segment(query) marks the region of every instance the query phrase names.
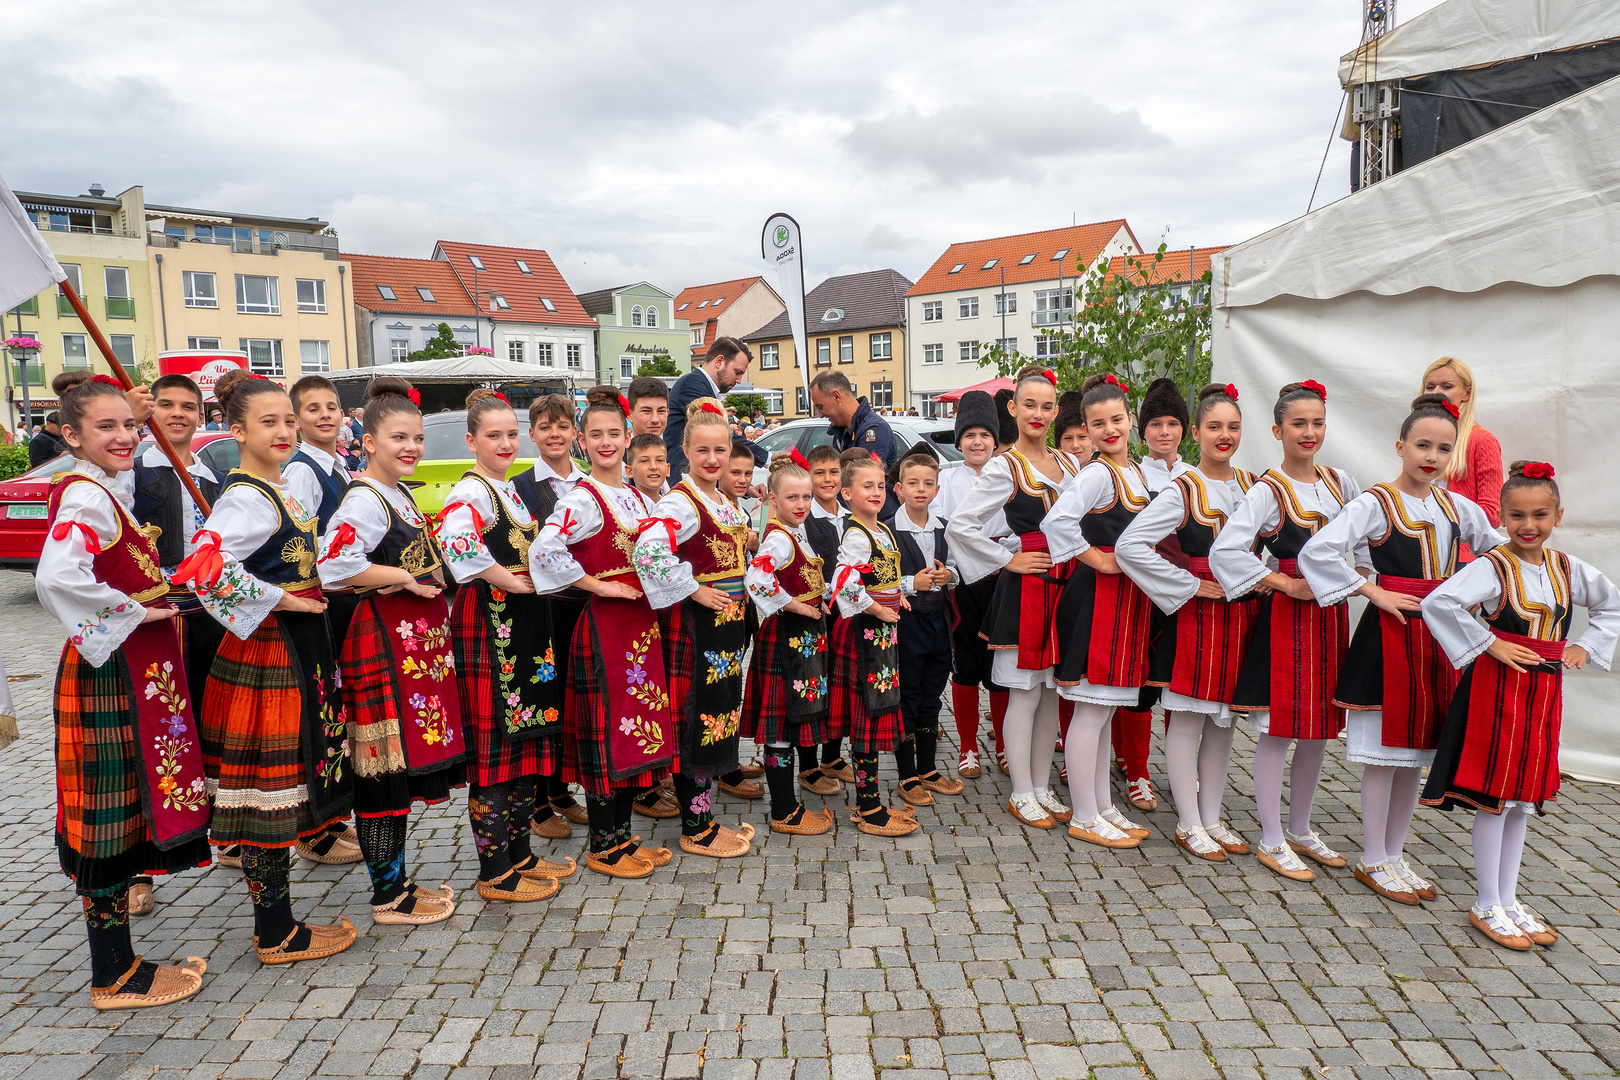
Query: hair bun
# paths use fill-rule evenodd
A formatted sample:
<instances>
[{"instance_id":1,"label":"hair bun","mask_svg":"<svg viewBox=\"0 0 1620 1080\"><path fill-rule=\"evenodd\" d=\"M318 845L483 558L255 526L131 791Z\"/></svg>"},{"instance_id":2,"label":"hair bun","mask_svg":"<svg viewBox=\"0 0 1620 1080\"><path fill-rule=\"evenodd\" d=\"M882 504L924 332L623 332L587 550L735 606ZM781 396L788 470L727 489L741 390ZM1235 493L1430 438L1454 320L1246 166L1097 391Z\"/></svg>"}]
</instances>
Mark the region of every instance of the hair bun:
<instances>
[{"instance_id":1,"label":"hair bun","mask_svg":"<svg viewBox=\"0 0 1620 1080\"><path fill-rule=\"evenodd\" d=\"M227 407L230 396L244 383L253 377L247 369L236 369L227 372L218 379L214 388L214 398L222 410Z\"/></svg>"},{"instance_id":2,"label":"hair bun","mask_svg":"<svg viewBox=\"0 0 1620 1080\"><path fill-rule=\"evenodd\" d=\"M504 398L493 389L485 387L478 387L469 392L465 400L465 407L470 409L476 402L489 398Z\"/></svg>"},{"instance_id":3,"label":"hair bun","mask_svg":"<svg viewBox=\"0 0 1620 1080\"><path fill-rule=\"evenodd\" d=\"M768 474L773 475L782 469L795 464L788 452L777 452L772 455L768 465Z\"/></svg>"},{"instance_id":4,"label":"hair bun","mask_svg":"<svg viewBox=\"0 0 1620 1080\"><path fill-rule=\"evenodd\" d=\"M367 396L368 400L379 398L388 395L395 395L407 398L412 388L410 383L402 377L394 376L379 376L372 379L367 389Z\"/></svg>"},{"instance_id":5,"label":"hair bun","mask_svg":"<svg viewBox=\"0 0 1620 1080\"><path fill-rule=\"evenodd\" d=\"M78 369L62 372L53 377L51 384L52 391L59 398L71 390L91 381L94 373L86 369Z\"/></svg>"},{"instance_id":6,"label":"hair bun","mask_svg":"<svg viewBox=\"0 0 1620 1080\"><path fill-rule=\"evenodd\" d=\"M1429 407L1445 409L1451 404L1449 398L1442 394L1430 392L1419 395L1411 401L1411 411L1416 411L1420 409Z\"/></svg>"},{"instance_id":7,"label":"hair bun","mask_svg":"<svg viewBox=\"0 0 1620 1080\"><path fill-rule=\"evenodd\" d=\"M604 385L597 385L588 389L586 393L586 400L587 406L595 406L619 408L619 392L616 387Z\"/></svg>"}]
</instances>

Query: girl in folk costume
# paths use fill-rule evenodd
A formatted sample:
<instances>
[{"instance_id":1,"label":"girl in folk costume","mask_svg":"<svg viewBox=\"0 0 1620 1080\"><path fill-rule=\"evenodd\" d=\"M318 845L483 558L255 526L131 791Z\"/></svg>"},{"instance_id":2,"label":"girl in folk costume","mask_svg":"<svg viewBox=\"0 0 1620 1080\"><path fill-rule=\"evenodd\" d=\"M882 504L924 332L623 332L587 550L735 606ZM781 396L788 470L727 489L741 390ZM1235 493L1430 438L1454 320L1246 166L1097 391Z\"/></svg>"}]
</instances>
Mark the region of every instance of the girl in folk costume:
<instances>
[{"instance_id":1,"label":"girl in folk costume","mask_svg":"<svg viewBox=\"0 0 1620 1080\"><path fill-rule=\"evenodd\" d=\"M1422 617L1450 660L1462 669L1423 793L1424 805L1474 808L1473 849L1478 894L1469 922L1496 943L1518 950L1555 943L1559 935L1518 899L1517 889L1529 813L1556 797L1560 782L1558 751L1562 709L1562 668L1582 668L1589 660L1608 671L1620 628L1620 592L1612 581L1582 560L1544 546L1563 514L1552 465L1519 461L1512 465L1499 497L1506 543L1474 561L1422 600ZM1566 643L1574 607L1587 607L1589 625L1577 644Z\"/></svg>"},{"instance_id":2,"label":"girl in folk costume","mask_svg":"<svg viewBox=\"0 0 1620 1080\"><path fill-rule=\"evenodd\" d=\"M1122 574L1113 550L1122 532L1148 504L1149 495L1141 472L1127 455L1132 418L1125 396L1126 387L1113 375L1093 375L1084 382L1082 405L1092 446L1098 452L1060 497L1041 526L1053 558L1059 565L1075 561L1056 611L1056 630L1060 654L1055 674L1059 695L1076 705L1064 742L1073 810L1069 833L1076 838L1111 848L1136 847L1149 831L1126 818L1113 804L1110 773L1111 719L1116 709L1135 705L1146 682L1151 602L1134 581Z\"/></svg>"},{"instance_id":3,"label":"girl in folk costume","mask_svg":"<svg viewBox=\"0 0 1620 1080\"><path fill-rule=\"evenodd\" d=\"M810 474L814 501L804 526L811 548L822 560L823 576L830 578L831 569L836 567L838 549L849 510L840 503L842 461L839 451L829 443L811 448L806 457ZM822 796L838 794L844 783L854 783L853 769L842 757L842 739L830 739L822 746L818 766L816 752L804 749L799 752L800 786ZM825 609L829 627L838 618L838 608L831 598L831 583L828 579Z\"/></svg>"},{"instance_id":4,"label":"girl in folk costume","mask_svg":"<svg viewBox=\"0 0 1620 1080\"><path fill-rule=\"evenodd\" d=\"M640 591L632 563L636 532L652 507L634 487L624 484L622 458L628 439L622 410L597 399L588 404L581 424L592 473L561 498L530 549L530 571L538 591L580 588L590 596L570 643L569 678L565 691L562 781L582 783L590 820L587 868L612 877L641 878L671 860L669 849L642 847L630 831L634 793L658 786L669 770L676 734L668 695L657 618Z\"/></svg>"},{"instance_id":5,"label":"girl in folk costume","mask_svg":"<svg viewBox=\"0 0 1620 1080\"><path fill-rule=\"evenodd\" d=\"M1047 436L1057 411L1054 373L1031 366L1020 371L1007 410L1018 431L1015 444L985 465L978 479L947 522L946 536L958 568L968 586L1000 571L980 631L992 653L991 676L996 685L1008 688L1009 698L1002 735L1014 792L1006 807L1021 822L1047 830L1070 813L1047 786L1057 745L1059 709L1054 672L1058 654L1053 622L1067 569L1054 567L1042 525L1055 504L1080 471L1080 463L1066 453L1048 448ZM997 516L1003 514L1008 532L1018 540L1017 552L994 539Z\"/></svg>"},{"instance_id":6,"label":"girl in folk costume","mask_svg":"<svg viewBox=\"0 0 1620 1080\"><path fill-rule=\"evenodd\" d=\"M1261 585L1272 591L1268 600L1262 600L1233 695L1232 709L1249 713L1258 733L1254 767L1257 812L1263 832L1258 861L1284 877L1308 882L1316 875L1298 856L1302 855L1328 867L1343 867L1347 861L1323 841L1311 828L1311 812L1327 745L1343 728L1343 711L1332 700L1348 643L1348 619L1344 603L1322 609L1296 566L1299 553L1311 536L1335 517L1361 492L1349 473L1314 464L1326 433L1325 388L1313 380L1284 386L1274 407L1273 436L1283 444L1283 464L1261 476L1232 512L1210 551L1210 565L1225 595L1241 598ZM1290 777L1290 832L1281 823L1282 775L1290 744L1295 744ZM1364 545L1354 552L1357 570L1371 566ZM1279 562L1274 572L1260 559L1262 549Z\"/></svg>"},{"instance_id":7,"label":"girl in folk costume","mask_svg":"<svg viewBox=\"0 0 1620 1080\"><path fill-rule=\"evenodd\" d=\"M465 784L467 751L461 723L448 609L442 594L442 558L428 521L400 481L413 473L423 450L423 426L412 388L402 378L382 376L369 383L362 440L367 466L346 492L323 537L319 571L326 585L352 587L360 598L340 656L353 769L358 838L373 885L372 905L374 922L422 925L447 920L455 909L450 888L423 889L410 881L404 852L412 803L432 805L448 800L451 787Z\"/></svg>"},{"instance_id":8,"label":"girl in folk costume","mask_svg":"<svg viewBox=\"0 0 1620 1080\"><path fill-rule=\"evenodd\" d=\"M181 965L152 965L134 954L129 922L130 878L208 865L208 799L180 644L152 531L140 529L132 515L128 489L116 479L133 468L139 433L121 387L101 375L60 392L62 434L76 460L72 471L56 478L49 498L49 523L35 580L40 602L69 632L60 660L55 691L57 798L56 841L61 867L75 883L84 911L91 958L91 1002L99 1009L138 1008L181 1000L200 990L206 963L194 956Z\"/></svg>"},{"instance_id":9,"label":"girl in folk costume","mask_svg":"<svg viewBox=\"0 0 1620 1080\"><path fill-rule=\"evenodd\" d=\"M665 665L678 734L674 785L681 818L682 850L724 859L748 854L754 832L750 824L736 830L716 824L712 816L713 781L738 768L738 738L743 692L743 657L747 647L743 590L748 527L746 518L717 487L725 473L732 443L723 407L713 398L701 398L690 405L682 445L690 464L686 474L655 507L638 538L633 561L652 606L662 611Z\"/></svg>"},{"instance_id":10,"label":"girl in folk costume","mask_svg":"<svg viewBox=\"0 0 1620 1080\"><path fill-rule=\"evenodd\" d=\"M1455 358L1441 357L1426 367L1421 380L1421 392L1442 394L1458 408L1458 434L1452 457L1444 471L1443 485L1453 494L1461 495L1476 503L1495 527L1500 525L1500 490L1503 478L1503 463L1500 443L1494 435L1476 421L1475 380L1469 365ZM1464 563L1471 557L1465 548L1459 556Z\"/></svg>"},{"instance_id":11,"label":"girl in folk costume","mask_svg":"<svg viewBox=\"0 0 1620 1080\"><path fill-rule=\"evenodd\" d=\"M1241 837L1230 831L1220 815L1234 736L1230 704L1260 597L1229 598L1214 579L1208 556L1227 519L1255 480L1252 475L1232 467L1230 460L1240 444L1242 423L1235 386L1207 385L1199 394L1192 420L1200 452L1199 466L1182 470L1136 517L1116 542L1115 556L1121 568L1151 599L1157 609L1169 615L1150 660L1151 678L1163 684L1162 701L1166 716L1165 761L1179 822L1174 840L1193 855L1212 861L1225 861L1229 853L1246 854L1250 849ZM1188 565L1180 566L1164 554L1166 540L1171 540Z\"/></svg>"},{"instance_id":12,"label":"girl in folk costume","mask_svg":"<svg viewBox=\"0 0 1620 1080\"><path fill-rule=\"evenodd\" d=\"M806 459L796 450L773 458L767 485L771 517L761 538L759 550L745 571L745 587L761 616L744 693L743 716L757 744L765 747L765 774L771 802L770 828L778 833L818 835L834 827L830 810L813 813L803 806L794 791L795 748L814 748L825 736L828 713L827 628L823 612L825 585L821 558L814 553L804 527L814 497ZM812 782L822 776L812 765Z\"/></svg>"},{"instance_id":13,"label":"girl in folk costume","mask_svg":"<svg viewBox=\"0 0 1620 1080\"><path fill-rule=\"evenodd\" d=\"M174 581L191 584L205 608L228 630L211 671L199 724L210 789L214 799L211 841L227 853L236 850L253 899L256 950L261 963L276 964L328 956L348 948L357 934L346 918L337 927L300 923L293 918L288 881L289 850L348 818L354 798L339 671L316 570L318 536L313 509L304 507L280 481L280 468L292 452L297 422L288 395L279 385L245 371L232 371L218 381L214 393L240 451L241 465L230 473L192 553L179 567Z\"/></svg>"},{"instance_id":14,"label":"girl in folk costume","mask_svg":"<svg viewBox=\"0 0 1620 1080\"><path fill-rule=\"evenodd\" d=\"M877 753L894 751L901 783L925 791L918 777L914 752L904 727L899 686L898 622L900 609L909 606L903 595L898 545L889 529L877 520L887 498L886 474L882 461L872 454L862 458L847 451L842 467L842 494L851 511L841 540L833 589L842 617L833 624L830 643L830 739L849 735L857 801L853 819L861 832L887 836L907 835L919 827L911 807L887 808L882 805L878 787Z\"/></svg>"},{"instance_id":15,"label":"girl in folk costume","mask_svg":"<svg viewBox=\"0 0 1620 1080\"><path fill-rule=\"evenodd\" d=\"M1359 593L1370 601L1352 637L1334 696L1334 705L1348 710L1346 757L1362 766L1363 857L1354 870L1355 878L1385 897L1410 905L1436 896L1436 888L1413 870L1404 857L1404 843L1417 801L1421 769L1431 762L1457 678L1418 613L1422 600L1456 570L1459 543L1484 552L1505 541L1478 506L1433 484L1444 471L1456 437L1455 406L1439 394L1417 397L1395 447L1402 471L1394 482L1375 485L1348 504L1344 512L1315 534L1299 553L1298 564L1319 604L1328 607ZM1358 548L1369 549L1377 585L1351 570L1346 559Z\"/></svg>"},{"instance_id":16,"label":"girl in folk costume","mask_svg":"<svg viewBox=\"0 0 1620 1080\"><path fill-rule=\"evenodd\" d=\"M959 776L973 779L981 774L978 750L979 713L978 698L980 685L986 690L998 749L1003 745L1001 736L1009 692L995 683L991 673L993 655L980 631L999 577L997 570L970 583L961 583L950 590L952 641L951 705L959 739ZM968 391L959 399L955 419L955 442L963 457L963 467L942 472L935 512L948 523L996 453L999 425L993 397L981 391ZM1015 554L1018 542L1006 520L1005 508L994 511L987 525L988 536Z\"/></svg>"},{"instance_id":17,"label":"girl in folk costume","mask_svg":"<svg viewBox=\"0 0 1620 1080\"><path fill-rule=\"evenodd\" d=\"M530 550L540 528L505 475L520 449L519 422L506 397L488 389L476 389L467 397L467 441L476 463L450 493L438 533L448 567L462 585L451 616L462 720L472 753L468 809L480 861L478 892L487 899L538 900L556 893L556 878L572 875L575 860L560 864L538 859L531 853L531 820L539 782L557 774L561 753L563 696L548 604L535 591L529 568Z\"/></svg>"},{"instance_id":18,"label":"girl in folk costume","mask_svg":"<svg viewBox=\"0 0 1620 1080\"><path fill-rule=\"evenodd\" d=\"M578 432L571 399L561 394L548 394L533 400L528 409L530 436L540 454L533 466L513 479L514 486L534 521L542 524L549 519L561 498L586 476L570 455ZM571 835L571 824L587 824L587 812L573 797L560 771L540 780L541 791L535 800L531 826L534 834L546 839L563 839ZM542 598L550 614L552 636L556 650L558 683L566 689L570 682L570 649L575 627L590 597L584 590L569 587Z\"/></svg>"},{"instance_id":19,"label":"girl in folk costume","mask_svg":"<svg viewBox=\"0 0 1620 1080\"><path fill-rule=\"evenodd\" d=\"M1161 378L1153 380L1145 393L1137 417L1137 431L1148 451L1139 466L1151 498L1166 490L1176 478L1191 469L1177 452L1189 425L1189 411L1181 391L1171 379ZM1117 709L1112 727L1114 756L1126 781L1128 799L1138 810L1151 811L1157 808L1157 796L1148 775L1147 763L1151 741L1151 710L1160 697L1162 681L1150 672L1148 685L1144 686L1134 707ZM1155 605L1150 612L1150 657L1169 629L1170 614ZM1165 555L1179 566L1186 561L1172 541L1167 541Z\"/></svg>"}]
</instances>

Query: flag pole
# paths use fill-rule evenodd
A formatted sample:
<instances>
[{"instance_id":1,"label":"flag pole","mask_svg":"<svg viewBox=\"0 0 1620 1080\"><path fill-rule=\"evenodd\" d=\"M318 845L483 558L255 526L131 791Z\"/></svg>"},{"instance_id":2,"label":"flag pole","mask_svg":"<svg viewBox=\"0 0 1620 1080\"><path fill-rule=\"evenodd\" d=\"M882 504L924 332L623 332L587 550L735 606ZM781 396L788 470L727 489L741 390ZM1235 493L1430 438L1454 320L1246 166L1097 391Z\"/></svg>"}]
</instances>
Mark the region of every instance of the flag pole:
<instances>
[{"instance_id":1,"label":"flag pole","mask_svg":"<svg viewBox=\"0 0 1620 1080\"><path fill-rule=\"evenodd\" d=\"M108 340L92 318L69 278L59 282L59 286L112 369L114 375L127 390L134 389L133 381L114 353ZM193 478L179 459L177 452L157 425L148 425L156 444L170 461L183 485L199 510L205 515L212 512L208 502L204 499Z\"/></svg>"}]
</instances>

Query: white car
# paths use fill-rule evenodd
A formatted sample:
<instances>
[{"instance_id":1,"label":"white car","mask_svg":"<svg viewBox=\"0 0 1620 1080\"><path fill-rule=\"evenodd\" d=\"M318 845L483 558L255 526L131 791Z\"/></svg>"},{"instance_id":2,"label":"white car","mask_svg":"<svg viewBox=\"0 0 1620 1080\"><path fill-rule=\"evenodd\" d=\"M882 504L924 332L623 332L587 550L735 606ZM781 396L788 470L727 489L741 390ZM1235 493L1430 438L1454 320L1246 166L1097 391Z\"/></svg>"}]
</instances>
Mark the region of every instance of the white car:
<instances>
[{"instance_id":1,"label":"white car","mask_svg":"<svg viewBox=\"0 0 1620 1080\"><path fill-rule=\"evenodd\" d=\"M963 458L954 441L954 421L916 417L885 417L902 448L902 454L925 440L938 455L944 469L961 466ZM820 417L793 420L767 432L754 441L772 455L797 447L805 455L818 446L831 445L833 441L828 422ZM754 478L755 484L764 484L769 474L768 467L756 467ZM752 499L744 499L743 508L751 512L755 505Z\"/></svg>"}]
</instances>

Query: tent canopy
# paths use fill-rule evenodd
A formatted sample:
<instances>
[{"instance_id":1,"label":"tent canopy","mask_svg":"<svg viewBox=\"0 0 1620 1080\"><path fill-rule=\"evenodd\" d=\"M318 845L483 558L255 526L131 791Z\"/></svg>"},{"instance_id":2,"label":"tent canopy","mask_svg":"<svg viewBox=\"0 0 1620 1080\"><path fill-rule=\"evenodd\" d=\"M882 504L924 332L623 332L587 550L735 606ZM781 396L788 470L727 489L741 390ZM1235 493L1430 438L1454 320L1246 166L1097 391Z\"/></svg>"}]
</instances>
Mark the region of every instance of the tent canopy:
<instances>
[{"instance_id":1,"label":"tent canopy","mask_svg":"<svg viewBox=\"0 0 1620 1080\"><path fill-rule=\"evenodd\" d=\"M372 378L381 375L398 376L414 382L430 380L477 381L529 381L550 380L567 381L570 376L556 368L498 359L480 355L467 356L380 365L331 372L326 376L335 381Z\"/></svg>"},{"instance_id":2,"label":"tent canopy","mask_svg":"<svg viewBox=\"0 0 1620 1080\"><path fill-rule=\"evenodd\" d=\"M1427 73L1473 67L1620 37L1620 6L1609 0L1447 0L1340 58L1339 77L1343 86L1408 78Z\"/></svg>"},{"instance_id":3,"label":"tent canopy","mask_svg":"<svg viewBox=\"0 0 1620 1080\"><path fill-rule=\"evenodd\" d=\"M963 388L949 391L936 396L934 400L940 402L955 403L966 393L970 391L982 391L991 395L1002 389L1014 389L1015 381L1009 377L998 377L984 382Z\"/></svg>"},{"instance_id":4,"label":"tent canopy","mask_svg":"<svg viewBox=\"0 0 1620 1080\"><path fill-rule=\"evenodd\" d=\"M1258 305L1282 296L1325 300L1361 291L1394 296L1424 287L1471 294L1506 282L1555 288L1599 274L1620 274L1620 78L1616 78L1582 92L1215 256L1214 297L1217 324L1220 309Z\"/></svg>"}]
</instances>

